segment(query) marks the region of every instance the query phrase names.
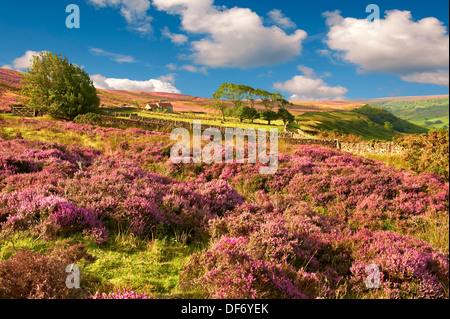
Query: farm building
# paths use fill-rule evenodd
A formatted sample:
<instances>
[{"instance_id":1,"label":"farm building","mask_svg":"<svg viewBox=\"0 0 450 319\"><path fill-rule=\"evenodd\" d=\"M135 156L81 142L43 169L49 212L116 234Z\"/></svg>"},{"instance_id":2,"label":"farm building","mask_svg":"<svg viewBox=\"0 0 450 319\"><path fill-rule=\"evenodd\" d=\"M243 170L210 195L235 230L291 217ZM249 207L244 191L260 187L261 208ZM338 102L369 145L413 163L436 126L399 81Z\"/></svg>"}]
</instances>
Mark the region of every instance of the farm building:
<instances>
[{"instance_id":1,"label":"farm building","mask_svg":"<svg viewBox=\"0 0 450 319\"><path fill-rule=\"evenodd\" d=\"M171 103L169 101L165 100L162 100L158 101L152 101L148 102L145 108L146 110L153 111L162 111L166 110L169 113L173 113L173 107Z\"/></svg>"}]
</instances>

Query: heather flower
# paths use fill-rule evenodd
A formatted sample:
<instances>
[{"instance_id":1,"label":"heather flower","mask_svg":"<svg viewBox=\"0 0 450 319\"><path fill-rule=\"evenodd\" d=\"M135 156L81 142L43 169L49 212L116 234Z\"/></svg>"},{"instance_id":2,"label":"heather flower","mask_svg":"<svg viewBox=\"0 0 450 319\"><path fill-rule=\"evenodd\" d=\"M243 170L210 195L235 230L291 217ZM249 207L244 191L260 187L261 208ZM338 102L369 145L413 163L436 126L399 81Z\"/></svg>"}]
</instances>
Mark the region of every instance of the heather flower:
<instances>
[{"instance_id":1,"label":"heather flower","mask_svg":"<svg viewBox=\"0 0 450 319\"><path fill-rule=\"evenodd\" d=\"M99 293L98 291L93 295L89 296L89 299L152 299L152 297L145 292L141 293L136 292L132 290L130 291L124 288L123 290L118 289L117 292L103 293Z\"/></svg>"}]
</instances>

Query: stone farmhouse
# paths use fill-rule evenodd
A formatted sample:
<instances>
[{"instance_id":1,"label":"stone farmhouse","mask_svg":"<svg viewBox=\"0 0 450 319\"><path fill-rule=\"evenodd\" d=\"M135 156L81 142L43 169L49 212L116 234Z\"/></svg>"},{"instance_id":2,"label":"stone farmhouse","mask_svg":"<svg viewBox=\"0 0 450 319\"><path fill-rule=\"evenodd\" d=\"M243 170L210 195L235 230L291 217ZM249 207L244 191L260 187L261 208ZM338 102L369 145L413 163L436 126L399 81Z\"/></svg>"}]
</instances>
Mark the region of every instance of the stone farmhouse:
<instances>
[{"instance_id":1,"label":"stone farmhouse","mask_svg":"<svg viewBox=\"0 0 450 319\"><path fill-rule=\"evenodd\" d=\"M169 101L165 100L162 100L158 101L149 101L145 107L146 110L151 111L163 111L165 110L169 113L173 113L173 106Z\"/></svg>"}]
</instances>

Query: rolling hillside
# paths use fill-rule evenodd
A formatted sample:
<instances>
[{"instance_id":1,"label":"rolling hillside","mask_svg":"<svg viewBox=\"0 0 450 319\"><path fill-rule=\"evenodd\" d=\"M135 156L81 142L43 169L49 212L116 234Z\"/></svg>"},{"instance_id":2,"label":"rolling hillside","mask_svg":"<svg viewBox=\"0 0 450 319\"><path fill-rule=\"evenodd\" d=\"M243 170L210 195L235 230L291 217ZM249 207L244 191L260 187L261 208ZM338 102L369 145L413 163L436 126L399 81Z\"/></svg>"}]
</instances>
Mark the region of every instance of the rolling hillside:
<instances>
[{"instance_id":1,"label":"rolling hillside","mask_svg":"<svg viewBox=\"0 0 450 319\"><path fill-rule=\"evenodd\" d=\"M365 105L365 106L349 111L315 112L308 112L296 117L296 120L304 126L308 126L313 129L317 129L322 131L337 132L344 134L355 134L360 136L367 140L374 139L392 140L394 136L406 133L410 134L419 133L425 133L429 130L399 118L391 113L381 108Z\"/></svg>"},{"instance_id":2,"label":"rolling hillside","mask_svg":"<svg viewBox=\"0 0 450 319\"><path fill-rule=\"evenodd\" d=\"M401 97L389 98L385 98L361 100L356 100L353 102L360 102L381 107L399 117L415 124L429 128L449 128L449 95L438 95L436 96Z\"/></svg>"}]
</instances>

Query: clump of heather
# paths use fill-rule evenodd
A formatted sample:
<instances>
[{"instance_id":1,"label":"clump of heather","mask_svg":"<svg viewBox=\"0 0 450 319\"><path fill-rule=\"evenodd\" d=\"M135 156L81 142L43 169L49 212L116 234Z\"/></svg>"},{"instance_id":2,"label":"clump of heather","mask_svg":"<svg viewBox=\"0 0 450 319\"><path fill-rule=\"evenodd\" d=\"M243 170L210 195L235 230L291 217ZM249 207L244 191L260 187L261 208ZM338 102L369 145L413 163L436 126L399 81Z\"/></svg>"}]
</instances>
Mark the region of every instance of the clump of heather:
<instances>
[{"instance_id":1,"label":"clump of heather","mask_svg":"<svg viewBox=\"0 0 450 319\"><path fill-rule=\"evenodd\" d=\"M42 236L43 235L47 238L53 238L59 234L67 234L81 232L97 242L102 243L106 241L108 232L96 213L86 209L78 207L73 203L64 198L47 193L42 194L39 190L28 189L23 191L15 191L8 194L4 193L0 193L0 226L3 231L30 230L34 230Z\"/></svg>"},{"instance_id":2,"label":"clump of heather","mask_svg":"<svg viewBox=\"0 0 450 319\"><path fill-rule=\"evenodd\" d=\"M354 245L353 254L355 261L351 268L352 275L349 284L353 292L360 294L368 290L365 284L366 277L365 268L370 263L378 265L380 269L380 289L391 298L425 298L429 299L448 298L449 292L449 255L437 252L429 245L415 238L400 235L385 231L378 231L372 232L364 229L355 233L350 239Z\"/></svg>"},{"instance_id":3,"label":"clump of heather","mask_svg":"<svg viewBox=\"0 0 450 319\"><path fill-rule=\"evenodd\" d=\"M73 179L68 181L64 186L67 197L82 207L94 212L114 228L128 229L133 233L140 236L154 234L158 231L162 235L170 235L176 231L189 233L193 239L197 235L201 236L206 233L207 221L215 216L220 215L242 203L244 199L226 181L206 181L200 180L181 182L156 174L144 171L130 162L100 160L94 163L90 169L76 174Z\"/></svg>"},{"instance_id":4,"label":"clump of heather","mask_svg":"<svg viewBox=\"0 0 450 319\"><path fill-rule=\"evenodd\" d=\"M409 219L431 215L448 214L449 186L442 178L431 173L416 174L410 171L403 171L399 172L376 161L362 158L331 149L315 146L300 146L293 156L280 154L278 171L272 175L259 175L258 164L217 163L209 166L198 166L202 177L208 179L218 178L227 180L230 184L248 195L261 190L268 193L290 193L315 207L321 207L328 213L349 222L355 228L367 227L373 229L379 229L396 223L400 228L411 229L415 227Z\"/></svg>"},{"instance_id":5,"label":"clump of heather","mask_svg":"<svg viewBox=\"0 0 450 319\"><path fill-rule=\"evenodd\" d=\"M66 146L55 143L49 143L21 140L14 140L8 141L0 140L0 191L5 190L9 192L13 190L31 187L44 187L49 186L56 187L58 180L67 178L73 176L77 171L85 169L90 166L93 160L100 155L100 152L92 148L83 148L75 146Z\"/></svg>"},{"instance_id":6,"label":"clump of heather","mask_svg":"<svg viewBox=\"0 0 450 319\"><path fill-rule=\"evenodd\" d=\"M386 231L352 230L347 223L338 218L319 215L293 195L269 195L261 191L256 194L255 203L244 203L220 218L210 220L211 247L193 256L182 275L183 289L196 291L208 298L326 298L342 296L342 290L349 297L363 297L373 292L366 285L365 267L372 263L378 265L381 272L381 288L384 294L394 298L448 298L448 254L440 253L427 244L415 238Z\"/></svg>"},{"instance_id":7,"label":"clump of heather","mask_svg":"<svg viewBox=\"0 0 450 319\"><path fill-rule=\"evenodd\" d=\"M145 292L141 293L136 292L132 290L130 291L124 288L123 290L118 289L117 292L103 293L99 293L98 291L93 295L89 296L89 299L153 299L153 297L149 295Z\"/></svg>"},{"instance_id":8,"label":"clump of heather","mask_svg":"<svg viewBox=\"0 0 450 319\"><path fill-rule=\"evenodd\" d=\"M211 249L202 254L195 254L191 257L191 261L182 276L182 286L184 290L195 289L201 289L204 298L248 299L263 298L293 298L297 299L314 298L320 294L321 285L315 274L309 274L301 270L297 270L287 263L283 262L275 263L252 257L246 250L248 239L243 237L235 238L222 237Z\"/></svg>"},{"instance_id":9,"label":"clump of heather","mask_svg":"<svg viewBox=\"0 0 450 319\"><path fill-rule=\"evenodd\" d=\"M185 289L196 289L213 298L313 298L330 296L334 287L346 276L350 273L351 262L350 253L341 248L333 246L332 242L350 230L342 223L331 217L320 216L309 208L304 202L299 202L294 196L268 196L260 192L257 197L257 203L244 203L222 217L210 220L210 230L213 241L212 248L196 255L190 262L184 273ZM330 267L331 260L340 266L334 268Z\"/></svg>"}]
</instances>

